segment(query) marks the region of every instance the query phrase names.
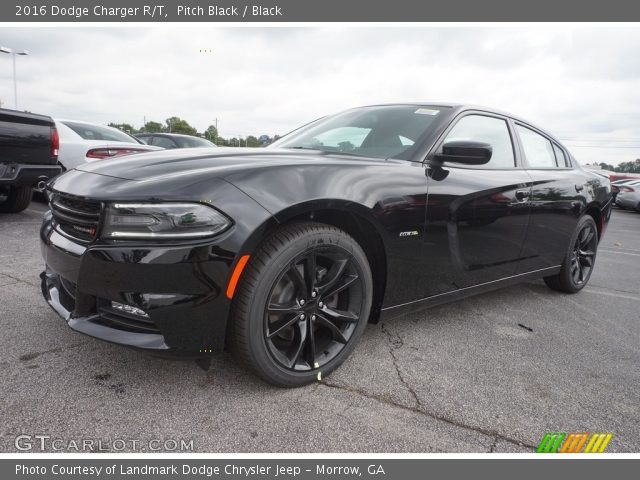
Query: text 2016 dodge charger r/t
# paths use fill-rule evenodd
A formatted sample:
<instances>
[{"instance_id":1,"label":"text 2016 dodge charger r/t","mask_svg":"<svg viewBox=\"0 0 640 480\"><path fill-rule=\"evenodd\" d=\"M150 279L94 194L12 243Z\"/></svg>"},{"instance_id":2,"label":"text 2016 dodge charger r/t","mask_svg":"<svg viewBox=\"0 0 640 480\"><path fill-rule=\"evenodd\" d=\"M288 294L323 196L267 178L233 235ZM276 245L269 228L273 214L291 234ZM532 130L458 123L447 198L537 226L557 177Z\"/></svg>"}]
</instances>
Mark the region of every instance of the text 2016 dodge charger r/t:
<instances>
[{"instance_id":1,"label":"text 2016 dodge charger r/t","mask_svg":"<svg viewBox=\"0 0 640 480\"><path fill-rule=\"evenodd\" d=\"M221 350L227 342L239 359L265 380L281 386L303 385L331 372L349 356L367 323L525 280L543 278L552 289L573 293L585 287L593 270L597 247L611 214L609 180L583 171L565 148L551 135L516 117L488 109L447 104L398 104L356 108L312 122L264 149L227 148L154 152L81 166L55 179L49 187L50 207L40 233L46 270L42 275L42 290L48 302L75 330L108 341L162 354L198 358Z\"/></svg>"}]
</instances>

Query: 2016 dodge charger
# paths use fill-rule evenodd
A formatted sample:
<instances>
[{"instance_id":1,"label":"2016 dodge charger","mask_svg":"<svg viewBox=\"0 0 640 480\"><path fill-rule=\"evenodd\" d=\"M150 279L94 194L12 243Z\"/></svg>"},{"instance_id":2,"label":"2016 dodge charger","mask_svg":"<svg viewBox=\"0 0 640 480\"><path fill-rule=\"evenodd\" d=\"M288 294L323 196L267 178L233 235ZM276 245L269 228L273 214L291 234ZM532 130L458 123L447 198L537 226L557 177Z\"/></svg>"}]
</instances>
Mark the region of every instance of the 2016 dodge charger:
<instances>
[{"instance_id":1,"label":"2016 dodge charger","mask_svg":"<svg viewBox=\"0 0 640 480\"><path fill-rule=\"evenodd\" d=\"M574 294L586 285L593 270L598 245L611 213L610 184L605 178L583 171L557 139L519 118L489 109L447 104L398 104L357 108L317 120L284 137L266 149L234 149L161 151L81 166L55 179L49 187L50 208L41 229L41 246L47 269L42 273L42 290L47 301L75 330L111 342L166 355L202 358L229 345L241 361L264 379L279 386L300 386L330 373L347 358L368 323L525 280L541 278L553 289Z\"/></svg>"}]
</instances>

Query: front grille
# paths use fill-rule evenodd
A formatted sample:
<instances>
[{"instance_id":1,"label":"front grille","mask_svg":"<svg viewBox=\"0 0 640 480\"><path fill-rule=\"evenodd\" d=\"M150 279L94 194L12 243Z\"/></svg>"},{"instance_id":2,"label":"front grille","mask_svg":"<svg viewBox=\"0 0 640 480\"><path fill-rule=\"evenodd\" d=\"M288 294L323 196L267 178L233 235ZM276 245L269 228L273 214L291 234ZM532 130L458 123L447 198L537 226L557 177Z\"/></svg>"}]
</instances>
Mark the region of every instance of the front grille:
<instances>
[{"instance_id":1,"label":"front grille","mask_svg":"<svg viewBox=\"0 0 640 480\"><path fill-rule=\"evenodd\" d=\"M59 193L52 194L50 202L50 207L57 226L64 234L84 243L88 243L96 239L102 207L101 202L83 200L67 195Z\"/></svg>"}]
</instances>

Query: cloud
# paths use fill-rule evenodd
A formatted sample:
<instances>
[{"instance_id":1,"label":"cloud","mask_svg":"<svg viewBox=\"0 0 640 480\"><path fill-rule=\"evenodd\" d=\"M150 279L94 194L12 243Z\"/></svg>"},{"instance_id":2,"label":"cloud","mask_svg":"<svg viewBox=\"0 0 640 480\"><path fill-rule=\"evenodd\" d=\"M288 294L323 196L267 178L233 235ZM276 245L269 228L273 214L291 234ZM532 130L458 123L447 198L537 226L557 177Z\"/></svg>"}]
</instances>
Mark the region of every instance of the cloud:
<instances>
[{"instance_id":1,"label":"cloud","mask_svg":"<svg viewBox=\"0 0 640 480\"><path fill-rule=\"evenodd\" d=\"M489 105L525 117L560 137L582 163L597 161L612 163L640 158L640 63L633 60L640 49L640 28L560 25L556 27L415 27L407 28L355 26L314 28L276 27L228 27L163 25L154 27L68 28L0 27L0 44L31 51L29 56L17 58L20 108L61 117L101 122L125 122L140 126L144 119L161 121L175 115L186 119L202 131L217 119L222 136L283 133L320 116L357 105L399 101L448 101ZM8 108L13 106L12 71L9 57L0 55L0 99Z\"/></svg>"}]
</instances>

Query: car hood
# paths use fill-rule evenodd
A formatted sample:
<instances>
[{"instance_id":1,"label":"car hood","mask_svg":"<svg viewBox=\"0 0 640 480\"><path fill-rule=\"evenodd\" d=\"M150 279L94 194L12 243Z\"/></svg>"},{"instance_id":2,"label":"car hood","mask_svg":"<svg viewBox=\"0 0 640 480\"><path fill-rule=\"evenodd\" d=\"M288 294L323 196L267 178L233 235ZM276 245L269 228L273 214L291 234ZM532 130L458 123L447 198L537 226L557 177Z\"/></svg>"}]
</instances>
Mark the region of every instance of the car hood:
<instances>
[{"instance_id":1,"label":"car hood","mask_svg":"<svg viewBox=\"0 0 640 480\"><path fill-rule=\"evenodd\" d=\"M374 162L378 163L383 160L333 154L311 150L272 149L217 147L219 148L176 149L145 153L99 161L80 166L76 170L130 180L142 180L149 181L180 176L195 176L199 178L212 177L225 177L243 171L280 166L290 166L311 163Z\"/></svg>"}]
</instances>

